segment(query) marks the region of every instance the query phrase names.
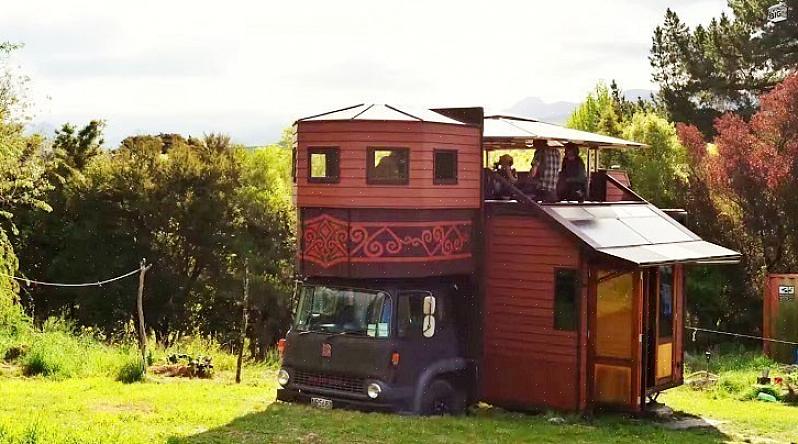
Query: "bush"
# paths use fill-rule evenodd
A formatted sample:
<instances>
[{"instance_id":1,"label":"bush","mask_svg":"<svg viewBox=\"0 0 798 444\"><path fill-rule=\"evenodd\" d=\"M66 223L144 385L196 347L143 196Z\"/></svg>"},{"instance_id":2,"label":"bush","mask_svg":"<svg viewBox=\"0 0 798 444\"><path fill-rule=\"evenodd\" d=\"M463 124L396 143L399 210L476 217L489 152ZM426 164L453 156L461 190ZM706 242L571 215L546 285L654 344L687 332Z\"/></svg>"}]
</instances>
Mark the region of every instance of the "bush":
<instances>
[{"instance_id":1,"label":"bush","mask_svg":"<svg viewBox=\"0 0 798 444\"><path fill-rule=\"evenodd\" d=\"M144 366L140 356L133 354L123 363L119 369L116 379L121 382L127 383L142 382L145 378Z\"/></svg>"},{"instance_id":2,"label":"bush","mask_svg":"<svg viewBox=\"0 0 798 444\"><path fill-rule=\"evenodd\" d=\"M28 376L34 376L38 375L57 378L70 377L77 374L85 356L76 339L69 335L58 332L37 334L28 352L24 357L22 363L23 373Z\"/></svg>"},{"instance_id":3,"label":"bush","mask_svg":"<svg viewBox=\"0 0 798 444\"><path fill-rule=\"evenodd\" d=\"M23 373L28 376L39 376L59 378L95 376L108 376L117 377L125 364L129 362L132 348L126 345L109 346L102 343L91 335L86 333L76 334L74 324L55 318L50 318L44 322L41 332L37 332L31 335L29 339L30 343L26 354L20 359Z\"/></svg>"},{"instance_id":4,"label":"bush","mask_svg":"<svg viewBox=\"0 0 798 444\"><path fill-rule=\"evenodd\" d=\"M725 344L719 347L719 351L712 354L709 364L709 368L710 372L718 374L731 371L760 371L766 368L771 368L776 367L777 363L765 356L759 351L750 351L741 346L735 346L732 344ZM704 354L691 354L685 353L685 361L687 369L687 373L702 370L706 370L707 364Z\"/></svg>"}]
</instances>

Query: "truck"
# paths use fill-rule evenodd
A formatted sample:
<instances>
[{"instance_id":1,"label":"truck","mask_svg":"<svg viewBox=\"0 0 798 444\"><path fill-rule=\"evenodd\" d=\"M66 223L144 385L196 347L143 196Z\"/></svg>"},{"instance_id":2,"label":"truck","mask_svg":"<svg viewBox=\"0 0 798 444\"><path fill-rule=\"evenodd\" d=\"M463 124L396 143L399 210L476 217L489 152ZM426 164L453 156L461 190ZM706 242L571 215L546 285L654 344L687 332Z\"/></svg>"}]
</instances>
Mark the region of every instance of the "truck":
<instances>
[{"instance_id":1,"label":"truck","mask_svg":"<svg viewBox=\"0 0 798 444\"><path fill-rule=\"evenodd\" d=\"M601 409L641 412L661 391L682 384L686 272L692 264L721 264L738 262L741 254L703 240L686 227L684 211L658 209L634 192L625 171L599 168L599 152L608 149L647 149L643 144L513 116L485 115L482 107L419 109L383 104L361 104L297 120L293 160L294 192L298 223L297 304L292 326L279 345L282 358L276 399L323 408L345 408L424 415L458 415L477 401L516 410L548 409L586 413ZM587 182L580 200L544 200L521 185L536 180L520 166L514 181L490 166L502 156L541 150L556 152L575 145L586 162Z\"/></svg>"}]
</instances>

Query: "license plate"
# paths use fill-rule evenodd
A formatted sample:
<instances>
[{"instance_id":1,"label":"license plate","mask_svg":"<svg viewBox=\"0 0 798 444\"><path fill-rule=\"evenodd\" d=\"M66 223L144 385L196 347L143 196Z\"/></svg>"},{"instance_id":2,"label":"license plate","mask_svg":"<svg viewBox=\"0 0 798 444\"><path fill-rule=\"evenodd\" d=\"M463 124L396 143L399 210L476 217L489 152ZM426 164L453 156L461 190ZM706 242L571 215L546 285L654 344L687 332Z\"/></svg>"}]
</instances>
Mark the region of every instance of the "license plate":
<instances>
[{"instance_id":1,"label":"license plate","mask_svg":"<svg viewBox=\"0 0 798 444\"><path fill-rule=\"evenodd\" d=\"M323 409L331 409L333 405L332 401L328 399L318 398L311 398L310 401L311 406Z\"/></svg>"}]
</instances>

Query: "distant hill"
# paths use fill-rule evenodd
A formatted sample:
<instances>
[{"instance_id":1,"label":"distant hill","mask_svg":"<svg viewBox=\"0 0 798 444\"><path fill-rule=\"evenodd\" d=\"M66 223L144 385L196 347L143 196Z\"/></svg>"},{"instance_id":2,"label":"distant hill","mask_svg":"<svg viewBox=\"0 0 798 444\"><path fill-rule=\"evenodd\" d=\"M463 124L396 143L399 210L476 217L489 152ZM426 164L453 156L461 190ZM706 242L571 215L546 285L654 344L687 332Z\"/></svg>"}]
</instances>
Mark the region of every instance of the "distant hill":
<instances>
[{"instance_id":1,"label":"distant hill","mask_svg":"<svg viewBox=\"0 0 798 444\"><path fill-rule=\"evenodd\" d=\"M580 104L575 102L560 101L554 102L546 102L537 97L526 97L501 113L522 117L527 117L550 123L559 124L564 124L573 111ZM645 89L631 89L624 91L623 95L628 100L635 101L639 98L649 100L653 91Z\"/></svg>"},{"instance_id":2,"label":"distant hill","mask_svg":"<svg viewBox=\"0 0 798 444\"><path fill-rule=\"evenodd\" d=\"M526 97L503 112L504 113L515 116L532 118L550 123L563 124L578 105L579 103L562 101L548 103L537 97Z\"/></svg>"}]
</instances>

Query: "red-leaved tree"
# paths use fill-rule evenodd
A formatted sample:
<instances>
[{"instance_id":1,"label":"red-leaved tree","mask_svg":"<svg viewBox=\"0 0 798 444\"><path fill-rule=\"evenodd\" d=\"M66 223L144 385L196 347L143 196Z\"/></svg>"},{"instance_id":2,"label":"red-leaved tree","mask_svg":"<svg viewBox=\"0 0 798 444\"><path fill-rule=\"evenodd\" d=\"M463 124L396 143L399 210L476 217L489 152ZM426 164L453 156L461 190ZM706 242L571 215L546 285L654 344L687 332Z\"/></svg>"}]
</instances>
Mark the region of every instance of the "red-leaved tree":
<instances>
[{"instance_id":1,"label":"red-leaved tree","mask_svg":"<svg viewBox=\"0 0 798 444\"><path fill-rule=\"evenodd\" d=\"M718 118L715 123L717 134L712 145L708 145L696 127L687 125L678 125L679 138L688 150L690 170L686 203L696 229L704 236L739 250L744 254L743 266L747 283L746 288L737 290L744 299L758 299L765 274L779 272L798 272L798 146L798 73L794 73L761 99L761 109L748 121L731 113Z\"/></svg>"}]
</instances>

